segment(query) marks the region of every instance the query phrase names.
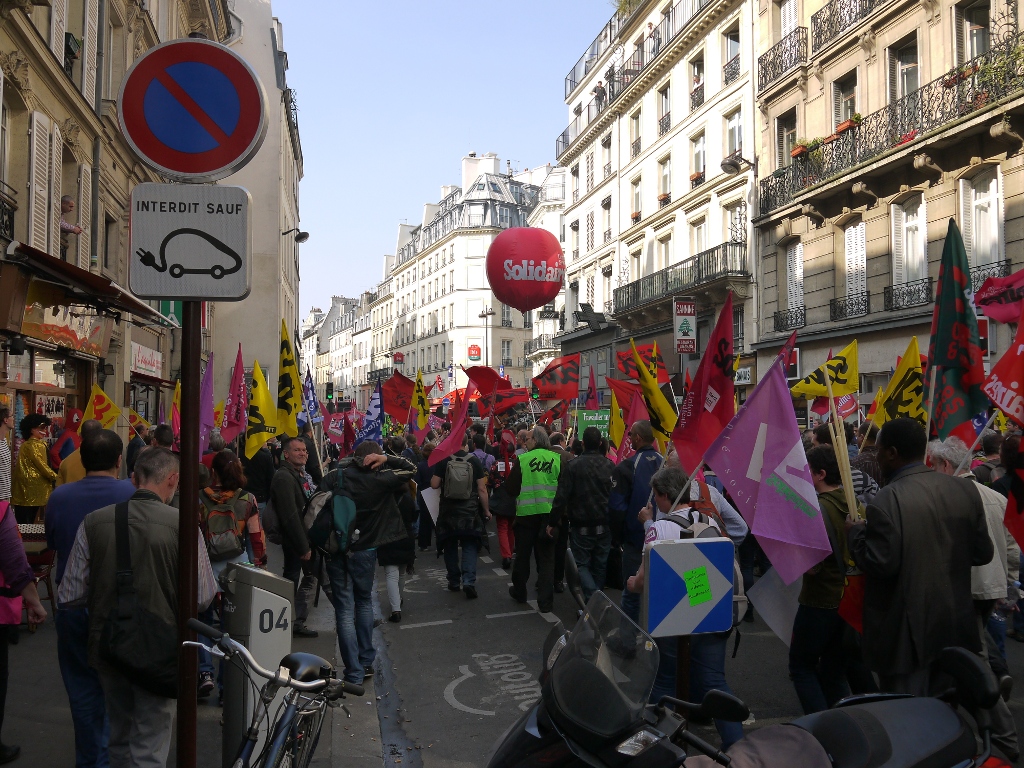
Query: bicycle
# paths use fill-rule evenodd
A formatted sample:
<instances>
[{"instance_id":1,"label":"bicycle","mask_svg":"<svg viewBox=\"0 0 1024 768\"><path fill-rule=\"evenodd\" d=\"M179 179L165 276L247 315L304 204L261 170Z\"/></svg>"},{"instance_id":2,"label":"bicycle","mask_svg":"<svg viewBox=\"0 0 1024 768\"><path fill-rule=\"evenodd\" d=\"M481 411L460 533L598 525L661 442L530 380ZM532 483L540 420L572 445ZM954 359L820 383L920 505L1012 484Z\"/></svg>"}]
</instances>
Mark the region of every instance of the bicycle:
<instances>
[{"instance_id":1,"label":"bicycle","mask_svg":"<svg viewBox=\"0 0 1024 768\"><path fill-rule=\"evenodd\" d=\"M317 745L327 707L341 706L351 716L340 700L347 694L363 696L363 686L336 679L333 666L326 660L309 653L290 653L282 659L277 672L265 669L256 661L248 650L228 635L195 619L190 619L187 626L195 632L216 641L212 648L190 640L183 645L210 650L213 655L229 659L238 656L247 668L267 681L260 689L259 699L255 704L250 724L244 736L232 768L307 768ZM268 721L267 731L270 735L260 753L252 760L259 739L264 718ZM270 706L281 688L290 688L283 702L271 717ZM246 673L255 688L257 683Z\"/></svg>"}]
</instances>

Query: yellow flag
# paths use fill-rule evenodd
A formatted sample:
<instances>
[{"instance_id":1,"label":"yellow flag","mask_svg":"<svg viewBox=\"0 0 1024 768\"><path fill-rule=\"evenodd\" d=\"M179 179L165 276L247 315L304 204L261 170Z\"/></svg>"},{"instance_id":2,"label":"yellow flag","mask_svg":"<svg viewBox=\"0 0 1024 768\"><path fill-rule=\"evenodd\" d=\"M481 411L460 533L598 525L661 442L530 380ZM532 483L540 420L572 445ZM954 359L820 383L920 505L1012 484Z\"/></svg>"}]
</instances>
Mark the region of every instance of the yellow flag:
<instances>
[{"instance_id":1,"label":"yellow flag","mask_svg":"<svg viewBox=\"0 0 1024 768\"><path fill-rule=\"evenodd\" d=\"M1009 423L1005 414L1000 408L996 413L996 417L993 425L993 429L1001 434L1002 434L1009 428Z\"/></svg>"},{"instance_id":2,"label":"yellow flag","mask_svg":"<svg viewBox=\"0 0 1024 768\"><path fill-rule=\"evenodd\" d=\"M105 429L110 428L121 414L121 411L98 385L94 384L90 394L88 404L83 415L83 421L93 419L99 421Z\"/></svg>"},{"instance_id":3,"label":"yellow flag","mask_svg":"<svg viewBox=\"0 0 1024 768\"><path fill-rule=\"evenodd\" d=\"M417 430L422 430L427 428L430 413L430 409L423 383L422 376L422 371L418 369L414 389L412 405L412 415Z\"/></svg>"},{"instance_id":4,"label":"yellow flag","mask_svg":"<svg viewBox=\"0 0 1024 768\"><path fill-rule=\"evenodd\" d=\"M220 429L223 425L225 406L225 400L221 400L214 406L214 412L215 428Z\"/></svg>"},{"instance_id":5,"label":"yellow flag","mask_svg":"<svg viewBox=\"0 0 1024 768\"><path fill-rule=\"evenodd\" d=\"M176 383L172 401L172 411L177 410L180 415L181 405L181 383L179 379Z\"/></svg>"},{"instance_id":6,"label":"yellow flag","mask_svg":"<svg viewBox=\"0 0 1024 768\"><path fill-rule=\"evenodd\" d=\"M254 360L253 378L248 409L248 422L245 435L245 453L247 458L251 459L262 445L268 440L272 439L278 433L277 422L277 414L271 394L258 360Z\"/></svg>"},{"instance_id":7,"label":"yellow flag","mask_svg":"<svg viewBox=\"0 0 1024 768\"><path fill-rule=\"evenodd\" d=\"M676 413L658 386L656 376L651 376L650 371L643 363L632 338L630 342L632 352L644 399L650 418L651 425L660 447L665 448L676 423L677 417Z\"/></svg>"},{"instance_id":8,"label":"yellow flag","mask_svg":"<svg viewBox=\"0 0 1024 768\"><path fill-rule=\"evenodd\" d=\"M849 345L791 388L791 393L796 396L802 395L808 398L828 396L825 378L825 370L828 369L832 387L832 396L837 397L856 393L859 389L859 374L857 340L853 340Z\"/></svg>"},{"instance_id":9,"label":"yellow flag","mask_svg":"<svg viewBox=\"0 0 1024 768\"><path fill-rule=\"evenodd\" d=\"M298 436L297 416L302 407L302 387L294 352L289 333L284 320L282 320L279 366L279 373L277 403L277 425L279 433L293 437Z\"/></svg>"},{"instance_id":10,"label":"yellow flag","mask_svg":"<svg viewBox=\"0 0 1024 768\"><path fill-rule=\"evenodd\" d=\"M657 381L658 375L658 369L657 362L659 358L658 346L656 340L652 344L651 358L648 366L648 370L651 376Z\"/></svg>"},{"instance_id":11,"label":"yellow flag","mask_svg":"<svg viewBox=\"0 0 1024 768\"><path fill-rule=\"evenodd\" d=\"M625 426L614 391L611 394L609 430L609 439L616 449L620 448L625 432Z\"/></svg>"},{"instance_id":12,"label":"yellow flag","mask_svg":"<svg viewBox=\"0 0 1024 768\"><path fill-rule=\"evenodd\" d=\"M921 365L918 342L915 335L911 341L876 408L872 421L880 427L888 421L902 417L913 418L925 426L927 419L927 415L923 405L924 389L924 380Z\"/></svg>"},{"instance_id":13,"label":"yellow flag","mask_svg":"<svg viewBox=\"0 0 1024 768\"><path fill-rule=\"evenodd\" d=\"M148 421L140 416L137 412L130 408L128 408L128 420L131 427L136 430L143 428L148 428L152 425Z\"/></svg>"}]
</instances>

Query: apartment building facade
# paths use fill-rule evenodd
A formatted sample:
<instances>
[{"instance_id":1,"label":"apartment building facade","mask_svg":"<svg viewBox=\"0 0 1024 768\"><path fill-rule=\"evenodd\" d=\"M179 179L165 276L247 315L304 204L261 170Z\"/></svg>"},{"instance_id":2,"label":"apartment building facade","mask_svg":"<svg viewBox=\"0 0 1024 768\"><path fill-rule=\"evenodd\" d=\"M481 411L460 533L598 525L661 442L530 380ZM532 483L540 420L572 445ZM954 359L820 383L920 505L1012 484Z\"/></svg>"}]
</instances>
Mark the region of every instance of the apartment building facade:
<instances>
[{"instance_id":1,"label":"apartment building facade","mask_svg":"<svg viewBox=\"0 0 1024 768\"><path fill-rule=\"evenodd\" d=\"M699 354L681 358L673 352L671 317L673 296L694 296L698 307L698 330L701 352L729 290L733 291L737 350L748 350L755 284L747 251L750 229L749 214L755 193L753 155L754 69L753 6L740 0L681 0L677 2L638 2L615 14L566 78L565 90L572 121L556 140L556 159L570 170L570 197L564 215L568 226L566 324L560 343L561 353L580 352L583 366L596 365L599 389L605 391L603 376L615 368L615 353L627 350L630 336L639 344L657 342L679 392L684 369L698 366Z\"/></svg>"},{"instance_id":2,"label":"apartment building facade","mask_svg":"<svg viewBox=\"0 0 1024 768\"><path fill-rule=\"evenodd\" d=\"M1021 249L1021 116L1024 112L1024 77L1020 73L1021 44L1017 4L1003 0L898 2L786 0L760 3L758 23L762 42L758 65L759 140L761 151L757 228L761 289L759 362L766 364L793 329L799 329L801 368L808 372L852 336L858 338L862 403L867 406L914 334L926 351L941 254L949 218L957 220L971 261L971 282L976 288L987 276L1004 275L1024 265ZM1010 328L981 321L991 361L1011 342Z\"/></svg>"},{"instance_id":3,"label":"apartment building facade","mask_svg":"<svg viewBox=\"0 0 1024 768\"><path fill-rule=\"evenodd\" d=\"M532 366L527 378L537 376L559 352L558 334L564 326L564 312L565 296L563 287L553 301L534 311L533 336L524 343L524 354ZM566 202L568 169L562 167L554 167L543 180L538 203L528 217L528 226L545 229L558 238L564 251L566 232L565 219L563 214Z\"/></svg>"}]
</instances>

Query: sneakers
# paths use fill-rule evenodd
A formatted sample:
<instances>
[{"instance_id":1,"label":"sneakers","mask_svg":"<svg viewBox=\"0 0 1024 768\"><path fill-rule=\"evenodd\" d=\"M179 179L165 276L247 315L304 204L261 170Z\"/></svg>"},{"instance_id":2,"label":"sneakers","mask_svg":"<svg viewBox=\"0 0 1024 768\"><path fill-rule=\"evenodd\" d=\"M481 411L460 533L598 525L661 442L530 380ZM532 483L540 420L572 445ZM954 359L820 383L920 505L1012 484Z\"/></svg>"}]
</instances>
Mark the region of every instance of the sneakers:
<instances>
[{"instance_id":1,"label":"sneakers","mask_svg":"<svg viewBox=\"0 0 1024 768\"><path fill-rule=\"evenodd\" d=\"M477 591L475 586L471 585L465 585L463 589L467 599L476 599L478 596Z\"/></svg>"},{"instance_id":2,"label":"sneakers","mask_svg":"<svg viewBox=\"0 0 1024 768\"><path fill-rule=\"evenodd\" d=\"M364 680L372 678L374 675L374 671L372 665L368 665L364 667Z\"/></svg>"},{"instance_id":3,"label":"sneakers","mask_svg":"<svg viewBox=\"0 0 1024 768\"><path fill-rule=\"evenodd\" d=\"M1011 696L1014 682L1012 677L1008 675L1004 675L999 678L998 684L999 682L1000 695L1005 702L1009 701Z\"/></svg>"},{"instance_id":4,"label":"sneakers","mask_svg":"<svg viewBox=\"0 0 1024 768\"><path fill-rule=\"evenodd\" d=\"M448 591L456 592L461 591L461 587L459 584L455 584L449 583L447 587Z\"/></svg>"},{"instance_id":5,"label":"sneakers","mask_svg":"<svg viewBox=\"0 0 1024 768\"><path fill-rule=\"evenodd\" d=\"M393 611L388 620L393 623L399 623L401 620L401 611Z\"/></svg>"},{"instance_id":6,"label":"sneakers","mask_svg":"<svg viewBox=\"0 0 1024 768\"><path fill-rule=\"evenodd\" d=\"M310 638L315 638L319 636L319 632L308 628L304 625L296 622L293 626L293 637Z\"/></svg>"},{"instance_id":7,"label":"sneakers","mask_svg":"<svg viewBox=\"0 0 1024 768\"><path fill-rule=\"evenodd\" d=\"M199 674L198 694L198 698L205 699L211 694L215 686L215 683L213 674L208 672L203 672Z\"/></svg>"}]
</instances>

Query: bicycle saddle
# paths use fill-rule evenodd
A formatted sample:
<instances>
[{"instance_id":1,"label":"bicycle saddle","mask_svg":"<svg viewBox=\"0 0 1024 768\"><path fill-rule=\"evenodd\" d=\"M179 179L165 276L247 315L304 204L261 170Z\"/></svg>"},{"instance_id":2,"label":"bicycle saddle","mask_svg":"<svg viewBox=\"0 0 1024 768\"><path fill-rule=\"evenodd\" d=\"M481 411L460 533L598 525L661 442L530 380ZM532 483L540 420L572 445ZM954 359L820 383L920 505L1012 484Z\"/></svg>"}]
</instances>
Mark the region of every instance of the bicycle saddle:
<instances>
[{"instance_id":1,"label":"bicycle saddle","mask_svg":"<svg viewBox=\"0 0 1024 768\"><path fill-rule=\"evenodd\" d=\"M329 662L314 654L299 652L294 652L286 656L281 660L280 665L288 670L292 678L300 682L310 682L320 679L328 679L333 668Z\"/></svg>"}]
</instances>

